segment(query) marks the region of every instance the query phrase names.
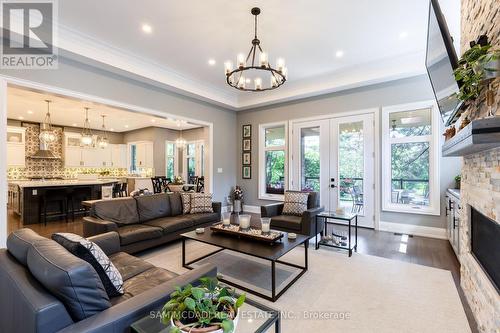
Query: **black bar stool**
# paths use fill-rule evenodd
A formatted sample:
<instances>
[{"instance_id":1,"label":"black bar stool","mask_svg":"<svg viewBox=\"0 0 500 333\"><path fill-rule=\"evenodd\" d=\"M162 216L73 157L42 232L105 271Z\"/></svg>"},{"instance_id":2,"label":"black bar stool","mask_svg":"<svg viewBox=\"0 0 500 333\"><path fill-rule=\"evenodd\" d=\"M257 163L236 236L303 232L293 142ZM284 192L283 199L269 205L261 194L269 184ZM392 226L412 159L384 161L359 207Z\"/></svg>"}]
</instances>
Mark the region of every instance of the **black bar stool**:
<instances>
[{"instance_id":1,"label":"black bar stool","mask_svg":"<svg viewBox=\"0 0 500 333\"><path fill-rule=\"evenodd\" d=\"M92 198L92 187L80 186L78 187L74 187L73 189L72 198L73 202L76 202L76 207L78 207L78 212L80 212L85 211L84 207L81 204L82 201L91 200Z\"/></svg>"},{"instance_id":2,"label":"black bar stool","mask_svg":"<svg viewBox=\"0 0 500 333\"><path fill-rule=\"evenodd\" d=\"M43 215L43 219L45 226L47 223L47 216L54 217L65 217L66 222L68 222L68 209L67 192L66 188L60 188L56 189L48 189L40 196L39 213L39 218L41 222ZM50 214L51 215L47 214L47 209L49 205L59 204L59 212Z\"/></svg>"}]
</instances>

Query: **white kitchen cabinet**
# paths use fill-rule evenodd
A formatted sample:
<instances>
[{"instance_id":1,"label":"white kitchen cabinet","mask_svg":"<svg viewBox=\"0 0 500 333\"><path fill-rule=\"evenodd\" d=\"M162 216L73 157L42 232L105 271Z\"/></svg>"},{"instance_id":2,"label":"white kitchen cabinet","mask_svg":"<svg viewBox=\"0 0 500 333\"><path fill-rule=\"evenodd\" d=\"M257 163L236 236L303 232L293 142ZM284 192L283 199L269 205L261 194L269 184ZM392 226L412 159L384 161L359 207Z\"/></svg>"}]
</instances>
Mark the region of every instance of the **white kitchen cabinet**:
<instances>
[{"instance_id":1,"label":"white kitchen cabinet","mask_svg":"<svg viewBox=\"0 0 500 333\"><path fill-rule=\"evenodd\" d=\"M82 156L83 166L88 167L103 167L103 161L101 149L97 148L82 148Z\"/></svg>"},{"instance_id":2,"label":"white kitchen cabinet","mask_svg":"<svg viewBox=\"0 0 500 333\"><path fill-rule=\"evenodd\" d=\"M127 145L123 144L112 144L111 147L111 165L112 167L121 168L127 168Z\"/></svg>"},{"instance_id":3,"label":"white kitchen cabinet","mask_svg":"<svg viewBox=\"0 0 500 333\"><path fill-rule=\"evenodd\" d=\"M19 127L15 127L7 126L7 165L12 166L25 167L25 128Z\"/></svg>"},{"instance_id":4,"label":"white kitchen cabinet","mask_svg":"<svg viewBox=\"0 0 500 333\"><path fill-rule=\"evenodd\" d=\"M78 167L83 166L81 148L79 147L65 147L64 150L64 165L67 167Z\"/></svg>"},{"instance_id":5,"label":"white kitchen cabinet","mask_svg":"<svg viewBox=\"0 0 500 333\"><path fill-rule=\"evenodd\" d=\"M136 157L137 167L142 168L153 168L154 166L154 160L153 143L151 142L137 142L136 144L135 142L136 148Z\"/></svg>"},{"instance_id":6,"label":"white kitchen cabinet","mask_svg":"<svg viewBox=\"0 0 500 333\"><path fill-rule=\"evenodd\" d=\"M105 167L112 167L112 148L110 144L107 144L109 145L105 148L96 148L99 152L98 151L100 166Z\"/></svg>"}]
</instances>

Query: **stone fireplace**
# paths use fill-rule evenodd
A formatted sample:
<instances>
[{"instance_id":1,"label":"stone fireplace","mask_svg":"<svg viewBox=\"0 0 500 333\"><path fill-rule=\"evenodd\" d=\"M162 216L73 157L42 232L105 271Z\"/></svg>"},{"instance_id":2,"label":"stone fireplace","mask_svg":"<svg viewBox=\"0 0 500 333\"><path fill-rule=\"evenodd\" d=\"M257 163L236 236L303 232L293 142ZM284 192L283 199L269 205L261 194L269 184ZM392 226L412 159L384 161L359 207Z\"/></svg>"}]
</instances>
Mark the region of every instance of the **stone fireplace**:
<instances>
[{"instance_id":1,"label":"stone fireplace","mask_svg":"<svg viewBox=\"0 0 500 333\"><path fill-rule=\"evenodd\" d=\"M492 282L472 253L471 246L471 207L498 224L500 223L500 148L495 149L481 152L463 158L461 195L460 244L459 260L461 264L461 286L476 320L480 332L498 332L500 325L500 295ZM476 39L479 35L486 34L494 48L500 48L500 11L498 7L498 0L461 0L461 53L469 49L469 42ZM484 92L468 108L472 120L482 118L488 113ZM497 78L491 85L495 97L493 108L500 117L500 79ZM500 261L500 255L497 251L496 258Z\"/></svg>"}]
</instances>

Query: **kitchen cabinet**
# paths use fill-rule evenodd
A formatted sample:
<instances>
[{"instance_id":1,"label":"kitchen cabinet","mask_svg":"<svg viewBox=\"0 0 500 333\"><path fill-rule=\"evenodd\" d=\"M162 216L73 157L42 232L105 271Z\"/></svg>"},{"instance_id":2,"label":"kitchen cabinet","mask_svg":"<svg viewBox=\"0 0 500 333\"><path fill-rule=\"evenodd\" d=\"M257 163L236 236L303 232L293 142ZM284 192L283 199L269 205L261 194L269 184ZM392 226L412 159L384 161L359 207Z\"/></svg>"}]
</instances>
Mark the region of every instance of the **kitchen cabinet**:
<instances>
[{"instance_id":1,"label":"kitchen cabinet","mask_svg":"<svg viewBox=\"0 0 500 333\"><path fill-rule=\"evenodd\" d=\"M112 144L111 147L111 165L112 167L121 168L127 168L127 145L123 144Z\"/></svg>"},{"instance_id":2,"label":"kitchen cabinet","mask_svg":"<svg viewBox=\"0 0 500 333\"><path fill-rule=\"evenodd\" d=\"M458 259L459 258L460 244L460 232L459 234L460 226L460 217L462 209L459 196L460 194L458 190L449 189L446 193L446 201L447 235L448 239Z\"/></svg>"},{"instance_id":3,"label":"kitchen cabinet","mask_svg":"<svg viewBox=\"0 0 500 333\"><path fill-rule=\"evenodd\" d=\"M25 128L19 127L7 126L7 165L9 166L24 167L26 155L25 154Z\"/></svg>"},{"instance_id":4,"label":"kitchen cabinet","mask_svg":"<svg viewBox=\"0 0 500 333\"><path fill-rule=\"evenodd\" d=\"M85 147L80 147L80 134L68 132L64 134L64 165L67 167L107 167L126 168L126 145L122 144L109 144L107 148Z\"/></svg>"},{"instance_id":5,"label":"kitchen cabinet","mask_svg":"<svg viewBox=\"0 0 500 333\"><path fill-rule=\"evenodd\" d=\"M132 142L128 144L129 146L130 156L132 160L135 153L135 160L137 168L154 168L154 161L153 142L145 141L138 142ZM130 159L130 165L132 162Z\"/></svg>"}]
</instances>

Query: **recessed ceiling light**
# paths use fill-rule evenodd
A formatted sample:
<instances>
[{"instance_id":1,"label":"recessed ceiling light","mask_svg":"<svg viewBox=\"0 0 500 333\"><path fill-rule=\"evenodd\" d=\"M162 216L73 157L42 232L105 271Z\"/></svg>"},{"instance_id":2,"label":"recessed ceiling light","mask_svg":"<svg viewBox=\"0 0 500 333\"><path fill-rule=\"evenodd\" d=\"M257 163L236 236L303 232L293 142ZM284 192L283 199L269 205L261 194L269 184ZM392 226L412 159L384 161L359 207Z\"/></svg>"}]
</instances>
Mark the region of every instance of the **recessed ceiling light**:
<instances>
[{"instance_id":1,"label":"recessed ceiling light","mask_svg":"<svg viewBox=\"0 0 500 333\"><path fill-rule=\"evenodd\" d=\"M25 118L23 116L19 116L18 118L19 120L23 120Z\"/></svg>"},{"instance_id":2,"label":"recessed ceiling light","mask_svg":"<svg viewBox=\"0 0 500 333\"><path fill-rule=\"evenodd\" d=\"M75 127L78 125L75 123L73 123L72 126Z\"/></svg>"},{"instance_id":3,"label":"recessed ceiling light","mask_svg":"<svg viewBox=\"0 0 500 333\"><path fill-rule=\"evenodd\" d=\"M336 51L335 55L338 59L339 58L343 57L344 53L342 50L337 50L339 51Z\"/></svg>"},{"instance_id":4,"label":"recessed ceiling light","mask_svg":"<svg viewBox=\"0 0 500 333\"><path fill-rule=\"evenodd\" d=\"M114 128L110 128L110 131L114 131Z\"/></svg>"},{"instance_id":5,"label":"recessed ceiling light","mask_svg":"<svg viewBox=\"0 0 500 333\"><path fill-rule=\"evenodd\" d=\"M151 119L151 122L154 123L156 122L156 119Z\"/></svg>"},{"instance_id":6,"label":"recessed ceiling light","mask_svg":"<svg viewBox=\"0 0 500 333\"><path fill-rule=\"evenodd\" d=\"M147 24L143 24L142 27L142 31L148 34L152 33L152 29L153 30L151 25Z\"/></svg>"},{"instance_id":7,"label":"recessed ceiling light","mask_svg":"<svg viewBox=\"0 0 500 333\"><path fill-rule=\"evenodd\" d=\"M216 64L216 60L211 58L211 59L208 60L208 64L211 66L214 66Z\"/></svg>"},{"instance_id":8,"label":"recessed ceiling light","mask_svg":"<svg viewBox=\"0 0 500 333\"><path fill-rule=\"evenodd\" d=\"M404 31L400 33L399 36L400 39L404 39L408 37L408 32Z\"/></svg>"},{"instance_id":9,"label":"recessed ceiling light","mask_svg":"<svg viewBox=\"0 0 500 333\"><path fill-rule=\"evenodd\" d=\"M129 125L124 125L125 128L129 128Z\"/></svg>"},{"instance_id":10,"label":"recessed ceiling light","mask_svg":"<svg viewBox=\"0 0 500 333\"><path fill-rule=\"evenodd\" d=\"M33 111L32 110L28 110L27 113L29 114L33 114Z\"/></svg>"}]
</instances>

